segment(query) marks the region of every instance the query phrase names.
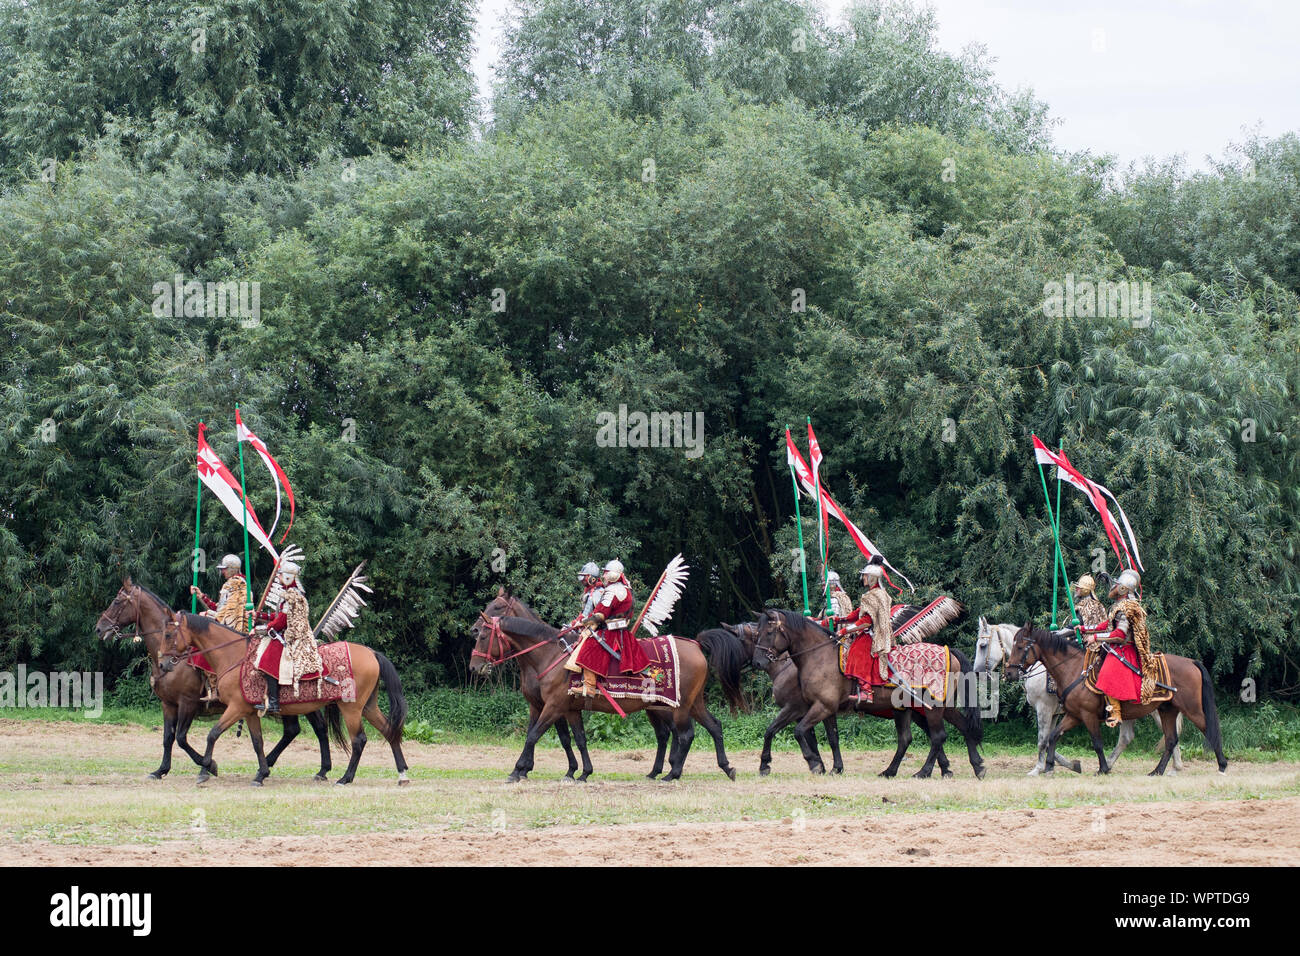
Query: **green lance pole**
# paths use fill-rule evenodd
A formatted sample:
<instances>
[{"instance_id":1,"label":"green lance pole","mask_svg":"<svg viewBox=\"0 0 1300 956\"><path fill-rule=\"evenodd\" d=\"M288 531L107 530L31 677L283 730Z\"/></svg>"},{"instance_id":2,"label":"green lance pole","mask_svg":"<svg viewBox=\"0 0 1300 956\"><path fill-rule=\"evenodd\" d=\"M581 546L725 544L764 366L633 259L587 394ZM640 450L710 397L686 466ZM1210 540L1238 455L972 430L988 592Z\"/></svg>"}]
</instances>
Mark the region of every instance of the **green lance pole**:
<instances>
[{"instance_id":1,"label":"green lance pole","mask_svg":"<svg viewBox=\"0 0 1300 956\"><path fill-rule=\"evenodd\" d=\"M1061 582L1066 591L1070 604L1073 624L1077 626L1080 622L1073 604L1071 583L1065 569L1063 558L1063 551L1061 563ZM1058 468L1056 487L1056 505L1054 517L1057 533L1056 537L1058 552L1060 551L1059 535L1061 514L1060 500L1062 480ZM1063 452L1063 441L1058 439L1058 452ZM1057 602L1054 601L1054 609Z\"/></svg>"},{"instance_id":2,"label":"green lance pole","mask_svg":"<svg viewBox=\"0 0 1300 956\"><path fill-rule=\"evenodd\" d=\"M1053 532L1055 545L1054 576L1054 596L1058 582L1057 575L1068 581L1060 548L1057 520L1053 512L1050 495L1046 483L1042 465L1038 462L1038 469L1049 517L1049 525ZM1073 621L1078 621L1070 588L1067 585L1066 593L1069 600ZM1053 607L1052 628L1056 627L1055 607Z\"/></svg>"},{"instance_id":3,"label":"green lance pole","mask_svg":"<svg viewBox=\"0 0 1300 956\"><path fill-rule=\"evenodd\" d=\"M795 499L797 529L800 565L802 581L805 616L809 616L810 612L806 572L806 561L803 544L801 518L799 504L799 490L794 465L790 463L790 468ZM787 437L789 434L789 427L787 426Z\"/></svg>"},{"instance_id":4,"label":"green lance pole","mask_svg":"<svg viewBox=\"0 0 1300 956\"><path fill-rule=\"evenodd\" d=\"M254 609L251 594L251 565L249 559L249 551L247 517L247 506L243 456L242 451L242 442L237 439L237 445L239 457L241 492L243 511L244 544L246 597L245 609L248 614L248 629L251 633L253 627ZM236 403L236 413L240 407Z\"/></svg>"},{"instance_id":5,"label":"green lance pole","mask_svg":"<svg viewBox=\"0 0 1300 956\"><path fill-rule=\"evenodd\" d=\"M818 501L819 538L821 546L821 559L823 570L823 596L827 617L833 616L829 591L829 572L827 556L828 542L825 537L824 530L826 526L819 477L817 483ZM811 434L811 420L809 415L806 420Z\"/></svg>"},{"instance_id":6,"label":"green lance pole","mask_svg":"<svg viewBox=\"0 0 1300 956\"><path fill-rule=\"evenodd\" d=\"M196 493L195 544L192 556L193 585L196 589L199 585L198 557L200 546L200 524L202 480L197 468L196 461L196 480L197 484ZM197 613L197 593L192 593L191 600L191 613ZM200 429L203 425L203 421L199 421Z\"/></svg>"}]
</instances>

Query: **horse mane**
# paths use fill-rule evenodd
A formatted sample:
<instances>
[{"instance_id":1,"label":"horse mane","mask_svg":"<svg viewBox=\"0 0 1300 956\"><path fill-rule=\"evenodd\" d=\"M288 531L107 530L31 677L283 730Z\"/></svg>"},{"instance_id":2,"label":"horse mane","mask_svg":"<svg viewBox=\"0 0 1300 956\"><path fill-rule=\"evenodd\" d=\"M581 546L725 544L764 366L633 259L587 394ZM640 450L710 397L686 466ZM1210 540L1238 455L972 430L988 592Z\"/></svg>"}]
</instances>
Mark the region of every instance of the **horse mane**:
<instances>
[{"instance_id":1,"label":"horse mane","mask_svg":"<svg viewBox=\"0 0 1300 956\"><path fill-rule=\"evenodd\" d=\"M543 622L515 616L507 616L500 619L499 624L515 634L530 638L549 642L555 640L558 634L558 630Z\"/></svg>"},{"instance_id":2,"label":"horse mane","mask_svg":"<svg viewBox=\"0 0 1300 956\"><path fill-rule=\"evenodd\" d=\"M164 600L155 593L142 585L136 583L136 587L138 587L141 592L149 597L160 606L170 611L171 607L169 603Z\"/></svg>"},{"instance_id":3,"label":"horse mane","mask_svg":"<svg viewBox=\"0 0 1300 956\"><path fill-rule=\"evenodd\" d=\"M1070 652L1083 653L1077 642L1070 638L1059 635L1055 632L1047 629L1031 628L1031 635L1035 641L1051 651L1059 653L1066 653Z\"/></svg>"},{"instance_id":4,"label":"horse mane","mask_svg":"<svg viewBox=\"0 0 1300 956\"><path fill-rule=\"evenodd\" d=\"M180 612L188 627L196 631L205 633L214 627L228 632L237 637L246 637L249 636L220 622L213 618L189 612Z\"/></svg>"},{"instance_id":5,"label":"horse mane","mask_svg":"<svg viewBox=\"0 0 1300 956\"><path fill-rule=\"evenodd\" d=\"M780 616L784 626L793 630L808 626L814 627L828 637L832 635L828 629L817 623L800 612L781 609L770 609Z\"/></svg>"}]
</instances>

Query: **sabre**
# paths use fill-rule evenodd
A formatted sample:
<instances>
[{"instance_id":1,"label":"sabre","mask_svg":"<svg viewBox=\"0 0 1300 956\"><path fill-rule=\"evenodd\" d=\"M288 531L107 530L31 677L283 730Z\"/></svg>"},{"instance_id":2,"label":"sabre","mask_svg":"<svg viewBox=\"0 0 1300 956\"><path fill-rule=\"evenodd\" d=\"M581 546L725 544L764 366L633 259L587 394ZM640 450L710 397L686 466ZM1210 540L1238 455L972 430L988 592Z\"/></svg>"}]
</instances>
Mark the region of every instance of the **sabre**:
<instances>
[{"instance_id":1,"label":"sabre","mask_svg":"<svg viewBox=\"0 0 1300 956\"><path fill-rule=\"evenodd\" d=\"M1141 671L1112 649L1108 642L1100 642L1105 651L1118 660L1128 669L1139 677L1145 678ZM1172 692L1176 692L1176 688L1170 686L1156 681L1155 686Z\"/></svg>"},{"instance_id":2,"label":"sabre","mask_svg":"<svg viewBox=\"0 0 1300 956\"><path fill-rule=\"evenodd\" d=\"M896 682L898 687L905 689L910 696L923 708L928 708L932 705L928 705L919 697L916 694L902 677L887 656L884 657L886 665Z\"/></svg>"}]
</instances>

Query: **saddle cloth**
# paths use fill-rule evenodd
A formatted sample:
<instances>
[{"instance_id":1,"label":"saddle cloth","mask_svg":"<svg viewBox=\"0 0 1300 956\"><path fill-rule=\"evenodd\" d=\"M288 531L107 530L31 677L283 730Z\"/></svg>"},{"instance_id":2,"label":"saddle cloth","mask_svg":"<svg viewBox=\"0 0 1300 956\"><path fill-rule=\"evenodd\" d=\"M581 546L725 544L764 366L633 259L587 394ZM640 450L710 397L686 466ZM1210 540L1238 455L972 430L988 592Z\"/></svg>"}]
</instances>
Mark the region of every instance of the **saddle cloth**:
<instances>
[{"instance_id":1,"label":"saddle cloth","mask_svg":"<svg viewBox=\"0 0 1300 956\"><path fill-rule=\"evenodd\" d=\"M350 657L350 648L345 640L320 645L318 649L324 664L325 674L301 679L296 694L292 684L280 685L279 702L282 708L289 704L328 701L356 702L356 685ZM240 667L240 685L245 701L256 705L266 700L265 675L254 666L254 657L258 645L254 641ZM324 681L323 676L330 676L338 680L337 685Z\"/></svg>"},{"instance_id":2,"label":"saddle cloth","mask_svg":"<svg viewBox=\"0 0 1300 956\"><path fill-rule=\"evenodd\" d=\"M946 700L949 679L950 651L946 645L915 643L895 647L890 652L887 659L893 670L915 691L925 690L933 699L941 701ZM841 673L845 673L845 661L852 642L841 642L839 649L839 662ZM888 688L898 686L892 678L883 685ZM870 633L859 634L858 640L870 640Z\"/></svg>"},{"instance_id":3,"label":"saddle cloth","mask_svg":"<svg viewBox=\"0 0 1300 956\"><path fill-rule=\"evenodd\" d=\"M675 707L680 706L680 670L676 641L682 639L667 635L638 640L642 650L650 661L650 666L638 674L598 678L599 683L612 698L634 698L650 703L657 703ZM583 680L581 673L569 673L569 693L581 694Z\"/></svg>"},{"instance_id":4,"label":"saddle cloth","mask_svg":"<svg viewBox=\"0 0 1300 956\"><path fill-rule=\"evenodd\" d=\"M1085 687L1090 692L1101 694L1096 685L1101 665L1105 658L1097 644L1087 646L1085 653ZM1165 654L1161 653L1153 655L1158 667L1157 682L1168 686L1172 686ZM1149 703L1160 703L1172 699L1173 692L1156 686ZM1137 704L1136 700L1122 703ZM1121 717L1123 709L1121 705Z\"/></svg>"}]
</instances>

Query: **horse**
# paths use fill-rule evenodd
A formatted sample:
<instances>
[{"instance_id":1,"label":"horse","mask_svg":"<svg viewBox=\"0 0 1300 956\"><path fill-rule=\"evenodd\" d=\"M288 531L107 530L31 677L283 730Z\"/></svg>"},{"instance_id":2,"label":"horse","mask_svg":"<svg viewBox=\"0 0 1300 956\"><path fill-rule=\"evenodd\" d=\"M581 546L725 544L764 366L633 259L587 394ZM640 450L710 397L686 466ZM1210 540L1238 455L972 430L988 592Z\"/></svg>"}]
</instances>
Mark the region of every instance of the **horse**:
<instances>
[{"instance_id":1,"label":"horse","mask_svg":"<svg viewBox=\"0 0 1300 956\"><path fill-rule=\"evenodd\" d=\"M800 688L798 670L787 653L775 660L765 658L756 664L772 678L774 702L781 708L778 714L766 730L759 771L762 776L770 775L771 747L775 734L807 713L809 705ZM737 637L752 665L759 622L748 622L738 625L721 623L721 628ZM894 712L900 748L890 766L880 776L893 777L912 740L910 722L897 720L906 712ZM839 745L837 716L833 714L824 719L822 723L833 757L832 774L843 773L843 760ZM947 756L941 749L937 757L942 776L952 777ZM815 757L820 761L815 732L808 738ZM855 713L854 701L848 700L840 707L840 712ZM925 723L913 712L912 720L925 730Z\"/></svg>"},{"instance_id":2,"label":"horse","mask_svg":"<svg viewBox=\"0 0 1300 956\"><path fill-rule=\"evenodd\" d=\"M1055 693L1048 690L1048 673L1040 663L1034 665L1023 677L1022 682L1027 700L1036 713L1038 733L1038 756L1036 765L1026 775L1051 774L1053 767L1046 762L1047 744L1057 715L1062 713L1060 702ZM991 672L1008 659L1017 627L1013 624L989 624L980 616L974 665L975 672ZM1120 724L1118 742L1108 761L1112 766L1136 737L1136 720L1125 720ZM1173 772L1182 771L1181 746L1176 746L1172 766ZM1075 772L1081 772L1081 763L1077 760L1056 762ZM1177 730L1181 737L1183 718L1181 712L1177 718ZM1153 713L1151 718L1161 727L1159 714Z\"/></svg>"},{"instance_id":3,"label":"horse","mask_svg":"<svg viewBox=\"0 0 1300 956\"><path fill-rule=\"evenodd\" d=\"M539 623L542 619L523 601L502 586L469 630L476 643L471 654L471 670L475 673L488 673L509 657L495 658L490 636L490 625L493 618L516 615ZM520 689L529 705L529 728L534 723L543 706L539 686L540 669L524 654L519 659L521 670ZM672 731L672 721L663 711L647 709L646 713L656 737L657 747L654 763L647 777L654 780L661 774ZM568 757L569 767L565 779L585 782L593 770L585 740L585 731L580 746L583 774L574 778L578 765L569 743L569 722L575 719L571 716L555 723L556 731ZM709 653L711 668L722 654L740 655L738 660L743 661L744 655L734 641L696 637ZM734 781L736 771L727 763L720 723L714 718L704 725L713 738L720 766ZM738 686L723 689L734 709L744 703ZM529 772L516 769L509 778L512 783L525 778ZM582 715L578 711L574 730L582 726ZM484 662L475 667L479 658Z\"/></svg>"},{"instance_id":4,"label":"horse","mask_svg":"<svg viewBox=\"0 0 1300 956\"><path fill-rule=\"evenodd\" d=\"M760 616L754 651L754 665L762 666L762 655L773 661L787 651L797 668L799 687L809 707L795 726L795 734L811 772L825 773L824 765L811 742L810 730L817 723L836 713L848 702L853 690L853 681L839 670L838 642L828 630L802 614L794 611L769 609ZM921 709L931 744L927 759L913 777L928 778L941 754L947 734L943 724L946 719L964 735L971 764L977 778L983 779L987 771L977 749L982 739L982 724L978 707L968 700L965 706L925 707ZM876 703L859 705L855 710L895 719L899 743L894 759L881 775L893 777L911 740L908 724L908 708L897 708L891 700L882 696ZM954 660L959 668L951 673L973 674L968 660L956 648L950 648L950 665ZM958 684L963 695L970 692L964 677Z\"/></svg>"},{"instance_id":5,"label":"horse","mask_svg":"<svg viewBox=\"0 0 1300 956\"><path fill-rule=\"evenodd\" d=\"M313 713L336 702L351 739L342 735L340 727L336 740L351 756L348 768L337 784L351 784L367 740L362 724L363 717L389 742L397 768L399 785L408 784L407 767L401 748L402 733L408 707L397 671L385 655L363 645L349 642L348 646L356 689L356 700L349 702L312 701L281 704L282 712L289 715ZM209 734L198 780L201 784L210 777L212 751L218 738L239 720L246 720L259 767L252 785L260 787L271 771L263 753L260 718L253 704L245 701L240 685L240 672L253 636L231 629L208 617L178 611L172 614L165 627L179 654L185 658L199 650L216 671L220 696L226 707ZM386 718L378 707L378 688L381 680L389 697L390 713Z\"/></svg>"},{"instance_id":6,"label":"horse","mask_svg":"<svg viewBox=\"0 0 1300 956\"><path fill-rule=\"evenodd\" d=\"M1065 732L1081 723L1087 728L1099 760L1099 773L1109 773L1110 767L1102 746L1100 727L1104 696L1088 690L1084 684L1084 651L1073 638L1073 630L1048 631L1027 623L1016 632L1007 668L1008 676L1014 671L1023 674L1036 662L1041 661L1059 688L1058 692L1065 714L1049 739L1047 761L1054 762L1056 743ZM1165 746L1158 765L1149 775L1162 775L1178 742L1176 714L1185 713L1204 734L1206 746L1215 752L1220 773L1226 772L1227 760L1223 753L1220 724L1211 679L1202 662L1166 653L1169 677L1175 689L1171 700L1159 703L1124 702L1121 709L1131 718L1139 718L1158 710L1165 738Z\"/></svg>"},{"instance_id":7,"label":"horse","mask_svg":"<svg viewBox=\"0 0 1300 956\"><path fill-rule=\"evenodd\" d=\"M134 625L139 639L145 643L151 674L151 689L162 705L164 716L162 763L148 775L150 779L160 780L170 771L173 741L198 765L202 767L202 757L188 744L187 734L195 716L215 716L222 708L204 704L205 679L199 668L189 665L164 672L161 666L165 653L163 633L172 610L161 598L136 583L127 576L112 603L101 615L95 626L95 633L102 640L114 640L122 636L122 627ZM331 763L327 724L327 718L338 726L338 708L327 708L324 716L316 712L306 715L318 738L321 758L320 769L313 779L326 782ZM283 720L283 737L267 757L268 766L272 766L301 730L298 716L285 716ZM213 760L211 773L217 776L217 765Z\"/></svg>"},{"instance_id":8,"label":"horse","mask_svg":"<svg viewBox=\"0 0 1300 956\"><path fill-rule=\"evenodd\" d=\"M506 616L499 619L481 617L470 669L477 674L510 659L519 659L521 667L535 673L541 710L529 728L524 747L509 778L512 783L524 779L533 768L536 743L551 725L562 718L568 720L580 748L585 750L585 731L579 718L585 708L613 714L614 709L603 696L584 698L567 693L570 673L563 665L573 646L562 640L559 631L540 621L520 616ZM620 705L625 712L661 713L673 732L668 774L661 779L666 782L679 779L694 736L694 720L699 720L715 739L719 766L732 780L736 774L726 758L720 722L706 710L704 693L710 666L700 645L693 640L672 636L678 654L680 699L677 708L633 698L621 698ZM722 685L735 702L740 704L738 655L720 655L716 663Z\"/></svg>"}]
</instances>

